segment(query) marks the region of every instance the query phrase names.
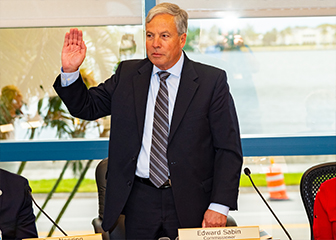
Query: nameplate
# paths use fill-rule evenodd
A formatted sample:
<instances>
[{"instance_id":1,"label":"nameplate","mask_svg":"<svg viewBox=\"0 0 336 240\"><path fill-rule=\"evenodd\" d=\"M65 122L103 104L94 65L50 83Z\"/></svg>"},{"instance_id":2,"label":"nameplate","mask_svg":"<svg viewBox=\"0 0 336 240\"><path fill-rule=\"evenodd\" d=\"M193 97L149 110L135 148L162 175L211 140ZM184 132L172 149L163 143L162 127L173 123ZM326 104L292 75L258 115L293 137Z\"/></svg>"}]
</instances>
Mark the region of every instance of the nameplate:
<instances>
[{"instance_id":1,"label":"nameplate","mask_svg":"<svg viewBox=\"0 0 336 240\"><path fill-rule=\"evenodd\" d=\"M26 240L34 240L38 239L53 240L102 240L102 234L100 233L96 234L81 235L69 236L53 237L39 238L35 238L23 239Z\"/></svg>"},{"instance_id":2,"label":"nameplate","mask_svg":"<svg viewBox=\"0 0 336 240\"><path fill-rule=\"evenodd\" d=\"M227 240L231 239L240 240L260 240L259 227L257 226L243 226L239 227L232 227L210 228L192 228L178 229L179 240Z\"/></svg>"}]
</instances>

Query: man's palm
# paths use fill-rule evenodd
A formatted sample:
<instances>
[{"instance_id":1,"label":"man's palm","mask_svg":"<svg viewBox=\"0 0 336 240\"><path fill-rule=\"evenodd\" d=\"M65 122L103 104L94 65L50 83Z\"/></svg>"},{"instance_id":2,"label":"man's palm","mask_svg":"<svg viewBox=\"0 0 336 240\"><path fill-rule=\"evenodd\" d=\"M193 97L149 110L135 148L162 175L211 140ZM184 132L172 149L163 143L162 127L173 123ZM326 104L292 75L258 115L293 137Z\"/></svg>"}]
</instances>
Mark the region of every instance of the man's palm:
<instances>
[{"instance_id":1,"label":"man's palm","mask_svg":"<svg viewBox=\"0 0 336 240\"><path fill-rule=\"evenodd\" d=\"M86 47L84 42L82 38L82 32L77 29L72 29L71 28L70 33L66 33L63 47L62 52L62 58L61 56L63 71L66 72L76 72L84 60L85 59L86 51Z\"/></svg>"}]
</instances>

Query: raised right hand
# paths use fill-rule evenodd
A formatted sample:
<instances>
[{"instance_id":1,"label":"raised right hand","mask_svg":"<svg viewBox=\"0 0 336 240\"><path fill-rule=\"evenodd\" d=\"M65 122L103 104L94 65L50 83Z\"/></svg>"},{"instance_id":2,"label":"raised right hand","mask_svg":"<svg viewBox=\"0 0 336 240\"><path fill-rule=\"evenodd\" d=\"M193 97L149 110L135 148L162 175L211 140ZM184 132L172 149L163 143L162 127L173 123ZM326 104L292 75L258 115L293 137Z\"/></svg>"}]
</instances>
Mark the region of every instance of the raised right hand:
<instances>
[{"instance_id":1,"label":"raised right hand","mask_svg":"<svg viewBox=\"0 0 336 240\"><path fill-rule=\"evenodd\" d=\"M82 31L76 28L72 29L71 28L69 33L68 31L65 36L61 59L62 63L63 72L69 73L70 72L76 72L84 60L85 59L86 51L86 46L83 40L83 36Z\"/></svg>"}]
</instances>

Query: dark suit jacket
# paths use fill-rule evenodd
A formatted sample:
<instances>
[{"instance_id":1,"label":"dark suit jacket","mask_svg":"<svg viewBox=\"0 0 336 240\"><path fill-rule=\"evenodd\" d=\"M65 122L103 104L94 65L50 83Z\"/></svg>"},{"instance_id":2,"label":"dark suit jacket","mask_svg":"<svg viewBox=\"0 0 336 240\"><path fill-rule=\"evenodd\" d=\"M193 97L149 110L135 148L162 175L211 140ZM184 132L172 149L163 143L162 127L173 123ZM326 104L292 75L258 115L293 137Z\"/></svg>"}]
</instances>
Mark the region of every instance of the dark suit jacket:
<instances>
[{"instance_id":1,"label":"dark suit jacket","mask_svg":"<svg viewBox=\"0 0 336 240\"><path fill-rule=\"evenodd\" d=\"M175 103L169 137L167 153L173 193L180 223L182 227L200 227L204 213L211 202L227 205L232 209L237 209L237 200L242 161L242 155L240 137L237 118L233 100L229 92L226 74L223 70L194 62L185 57L180 83ZM109 159L107 179L106 200L103 228L107 231L118 218L127 200L133 184L138 156L141 147L148 91L153 65L148 59L121 62L115 74L96 88L87 89L80 79L67 87L61 87L60 76L55 80L54 87L58 94L63 100L72 115L87 120L93 120L111 114L111 124L109 148Z\"/></svg>"},{"instance_id":2,"label":"dark suit jacket","mask_svg":"<svg viewBox=\"0 0 336 240\"><path fill-rule=\"evenodd\" d=\"M32 202L31 198L28 192L29 187L27 179L19 175L11 173L0 168L0 188L1 192L0 197L0 229L2 232L2 239L13 239L34 238L38 237L36 228L35 223L35 217L33 213Z\"/></svg>"}]
</instances>

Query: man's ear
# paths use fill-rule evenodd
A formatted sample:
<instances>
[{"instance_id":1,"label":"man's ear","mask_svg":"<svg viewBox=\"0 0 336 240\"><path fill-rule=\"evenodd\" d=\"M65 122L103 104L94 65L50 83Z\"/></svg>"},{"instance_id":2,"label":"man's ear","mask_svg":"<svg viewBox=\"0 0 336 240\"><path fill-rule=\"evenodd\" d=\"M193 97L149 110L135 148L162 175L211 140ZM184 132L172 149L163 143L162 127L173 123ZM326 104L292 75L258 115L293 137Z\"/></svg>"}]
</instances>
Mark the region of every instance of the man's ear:
<instances>
[{"instance_id":1,"label":"man's ear","mask_svg":"<svg viewBox=\"0 0 336 240\"><path fill-rule=\"evenodd\" d=\"M187 37L187 35L188 34L184 33L180 36L180 38L181 50L185 45Z\"/></svg>"}]
</instances>

